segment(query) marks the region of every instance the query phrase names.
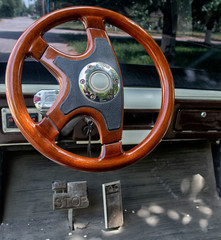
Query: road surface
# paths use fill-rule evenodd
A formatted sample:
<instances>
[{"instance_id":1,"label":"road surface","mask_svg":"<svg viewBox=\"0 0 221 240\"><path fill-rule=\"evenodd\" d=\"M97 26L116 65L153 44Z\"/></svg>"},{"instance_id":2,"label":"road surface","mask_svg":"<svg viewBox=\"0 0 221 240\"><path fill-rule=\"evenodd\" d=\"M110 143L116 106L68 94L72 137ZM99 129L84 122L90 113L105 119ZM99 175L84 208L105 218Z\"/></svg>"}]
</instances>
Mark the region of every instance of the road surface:
<instances>
[{"instance_id":1,"label":"road surface","mask_svg":"<svg viewBox=\"0 0 221 240\"><path fill-rule=\"evenodd\" d=\"M0 22L0 61L7 61L7 60L12 49L14 45L19 37L24 31L26 29L34 22L34 20L28 17L16 17L18 18L8 19L1 19ZM76 52L71 47L67 46L67 45L64 40L61 36L61 34L71 32L69 31L61 30L57 29L53 29L46 35L45 40L50 44L56 48L66 53L71 54L76 54Z\"/></svg>"}]
</instances>

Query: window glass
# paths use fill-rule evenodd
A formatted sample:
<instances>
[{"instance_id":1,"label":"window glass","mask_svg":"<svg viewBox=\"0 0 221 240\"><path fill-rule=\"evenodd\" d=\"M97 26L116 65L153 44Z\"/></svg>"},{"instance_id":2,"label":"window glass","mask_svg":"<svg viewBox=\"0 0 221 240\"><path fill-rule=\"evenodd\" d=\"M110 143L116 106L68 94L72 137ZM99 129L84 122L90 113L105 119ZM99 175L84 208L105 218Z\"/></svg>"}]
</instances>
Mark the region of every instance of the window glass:
<instances>
[{"instance_id":1,"label":"window glass","mask_svg":"<svg viewBox=\"0 0 221 240\"><path fill-rule=\"evenodd\" d=\"M161 48L171 66L186 68L202 69L207 71L220 72L221 44L221 0L155 0L146 1L142 0L137 1L133 0L86 0L88 1L78 0L74 1L70 0L0 0L0 61L7 61L8 57L15 42L21 34L32 22L48 12L61 8L76 5L87 5L104 7L122 13L136 22L144 28L154 38ZM81 22L70 22L58 26L45 35L45 40L56 48L69 54L80 54L84 52L87 46L87 42L85 30ZM152 64L152 60L147 55L142 46L121 30L107 24L106 29L109 34L117 56L121 63L136 64Z\"/></svg>"}]
</instances>

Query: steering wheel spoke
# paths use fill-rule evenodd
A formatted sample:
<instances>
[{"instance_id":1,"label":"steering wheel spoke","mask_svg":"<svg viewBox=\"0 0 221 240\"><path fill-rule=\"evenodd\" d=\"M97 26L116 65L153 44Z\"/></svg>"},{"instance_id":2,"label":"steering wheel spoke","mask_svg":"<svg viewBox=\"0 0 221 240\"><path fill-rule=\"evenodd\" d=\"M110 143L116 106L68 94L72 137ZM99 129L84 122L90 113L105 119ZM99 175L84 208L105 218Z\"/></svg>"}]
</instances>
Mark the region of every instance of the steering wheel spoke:
<instances>
[{"instance_id":1,"label":"steering wheel spoke","mask_svg":"<svg viewBox=\"0 0 221 240\"><path fill-rule=\"evenodd\" d=\"M121 156L125 153L124 152L122 148L122 142L120 141L118 142L117 142L109 144L103 144L101 150L100 159L106 159L106 161L111 161L116 157L123 157Z\"/></svg>"},{"instance_id":2,"label":"steering wheel spoke","mask_svg":"<svg viewBox=\"0 0 221 240\"><path fill-rule=\"evenodd\" d=\"M105 30L105 17L103 16L87 15L85 15L81 17L81 20L85 27L87 29L91 28L92 29L98 29Z\"/></svg>"},{"instance_id":3,"label":"steering wheel spoke","mask_svg":"<svg viewBox=\"0 0 221 240\"><path fill-rule=\"evenodd\" d=\"M39 61L44 53L48 47L49 46L47 42L40 36L38 36L35 40L31 46L29 50L29 55L32 57L37 61Z\"/></svg>"},{"instance_id":4,"label":"steering wheel spoke","mask_svg":"<svg viewBox=\"0 0 221 240\"><path fill-rule=\"evenodd\" d=\"M119 129L113 130L108 130L107 127L105 120L102 114L98 111L92 108L86 107L82 107L77 109L73 111L69 114L65 115L60 111L58 107L54 108L53 107L47 112L47 116L50 120L56 127L58 130L62 130L62 129L68 122L70 120L78 116L86 116L91 118L97 127L100 135L100 138L101 144L107 144L120 141L122 136L122 131L123 125L121 125Z\"/></svg>"},{"instance_id":5,"label":"steering wheel spoke","mask_svg":"<svg viewBox=\"0 0 221 240\"><path fill-rule=\"evenodd\" d=\"M49 118L45 117L44 117L41 122L37 123L36 126L36 127L41 134L41 138L46 135L48 140L54 142L56 137L57 136L59 132L55 125L53 124ZM37 141L41 141L41 139L38 139L38 140L35 137L35 141L37 140Z\"/></svg>"}]
</instances>

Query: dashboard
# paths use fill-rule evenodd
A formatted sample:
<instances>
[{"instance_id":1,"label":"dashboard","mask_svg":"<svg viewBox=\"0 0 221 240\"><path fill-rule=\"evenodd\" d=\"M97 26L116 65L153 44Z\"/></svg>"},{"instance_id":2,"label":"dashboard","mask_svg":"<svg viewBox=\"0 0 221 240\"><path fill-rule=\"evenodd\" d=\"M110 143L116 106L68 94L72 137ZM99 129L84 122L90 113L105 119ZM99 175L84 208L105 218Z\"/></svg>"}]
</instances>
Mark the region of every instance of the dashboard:
<instances>
[{"instance_id":1,"label":"dashboard","mask_svg":"<svg viewBox=\"0 0 221 240\"><path fill-rule=\"evenodd\" d=\"M209 73L204 71L188 69L172 68L175 86L175 106L172 121L164 139L202 139L219 140L221 136L221 85L220 81L221 73ZM135 144L139 143L146 137L153 127L158 115L161 104L161 94L160 81L158 75L154 66L120 64L124 83L124 128L122 140L123 144ZM52 89L58 94L59 86L56 80L41 64L27 60L24 65L22 80L22 89L28 111L33 121L38 122L43 118L45 113L40 112L35 106L34 101L35 94L43 90L49 93ZM4 79L6 64L2 62L0 65L0 101L1 117L0 146L8 146L18 144L26 144L27 142L22 135L16 125L11 115L6 101ZM87 142L88 138L84 131L86 123L86 116L82 116L70 126L61 131L56 141L83 144ZM92 141L99 144L99 135L95 125L92 134ZM54 99L50 99L48 109L52 104Z\"/></svg>"}]
</instances>

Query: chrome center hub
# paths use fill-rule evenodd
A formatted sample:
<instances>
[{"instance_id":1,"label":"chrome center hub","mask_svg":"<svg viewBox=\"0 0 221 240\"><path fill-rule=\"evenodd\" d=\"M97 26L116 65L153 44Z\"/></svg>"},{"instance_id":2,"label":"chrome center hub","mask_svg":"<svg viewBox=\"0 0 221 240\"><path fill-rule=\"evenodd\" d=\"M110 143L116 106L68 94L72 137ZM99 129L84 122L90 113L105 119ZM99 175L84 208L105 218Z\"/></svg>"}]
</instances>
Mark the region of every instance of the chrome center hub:
<instances>
[{"instance_id":1,"label":"chrome center hub","mask_svg":"<svg viewBox=\"0 0 221 240\"><path fill-rule=\"evenodd\" d=\"M112 67L107 64L100 62L92 62L94 63L87 64L81 71L79 75L79 86L82 93L85 97L93 101L100 102L106 102L112 100L118 93L120 89L120 78L118 74Z\"/></svg>"},{"instance_id":2,"label":"chrome center hub","mask_svg":"<svg viewBox=\"0 0 221 240\"><path fill-rule=\"evenodd\" d=\"M111 84L111 80L109 75L104 72L100 71L95 71L97 72L92 73L90 77L89 78L89 83L91 87L95 92L100 93L105 93L109 88Z\"/></svg>"}]
</instances>

